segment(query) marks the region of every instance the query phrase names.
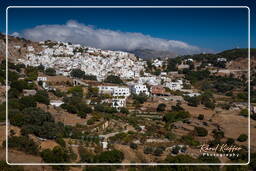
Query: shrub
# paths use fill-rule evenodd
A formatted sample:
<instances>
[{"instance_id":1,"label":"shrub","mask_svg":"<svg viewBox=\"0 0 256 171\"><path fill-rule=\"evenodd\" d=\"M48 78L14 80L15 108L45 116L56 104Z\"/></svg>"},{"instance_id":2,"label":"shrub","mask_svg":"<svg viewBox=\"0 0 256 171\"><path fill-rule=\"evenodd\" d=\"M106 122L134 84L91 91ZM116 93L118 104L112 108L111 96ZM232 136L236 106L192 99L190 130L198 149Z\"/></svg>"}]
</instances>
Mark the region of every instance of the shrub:
<instances>
[{"instance_id":1,"label":"shrub","mask_svg":"<svg viewBox=\"0 0 256 171\"><path fill-rule=\"evenodd\" d=\"M156 148L153 153L155 156L159 156L163 153L164 149L160 147L156 147Z\"/></svg>"},{"instance_id":2,"label":"shrub","mask_svg":"<svg viewBox=\"0 0 256 171\"><path fill-rule=\"evenodd\" d=\"M123 107L121 109L120 107L120 112L125 114L129 114L129 110L127 108Z\"/></svg>"},{"instance_id":3,"label":"shrub","mask_svg":"<svg viewBox=\"0 0 256 171\"><path fill-rule=\"evenodd\" d=\"M67 146L66 145L65 141L61 138L57 138L56 141L56 142L62 146L63 147Z\"/></svg>"},{"instance_id":4,"label":"shrub","mask_svg":"<svg viewBox=\"0 0 256 171\"><path fill-rule=\"evenodd\" d=\"M6 163L6 161L2 160L0 160L0 169L3 171L24 171L23 167L19 166L12 166Z\"/></svg>"},{"instance_id":5,"label":"shrub","mask_svg":"<svg viewBox=\"0 0 256 171\"><path fill-rule=\"evenodd\" d=\"M208 132L205 128L201 127L195 127L194 129L195 135L203 137L208 135Z\"/></svg>"},{"instance_id":6,"label":"shrub","mask_svg":"<svg viewBox=\"0 0 256 171\"><path fill-rule=\"evenodd\" d=\"M145 147L144 149L144 153L147 154L152 154L153 152L153 148L151 147Z\"/></svg>"},{"instance_id":7,"label":"shrub","mask_svg":"<svg viewBox=\"0 0 256 171\"><path fill-rule=\"evenodd\" d=\"M203 120L204 119L204 115L203 114L199 114L198 116L198 120Z\"/></svg>"},{"instance_id":8,"label":"shrub","mask_svg":"<svg viewBox=\"0 0 256 171\"><path fill-rule=\"evenodd\" d=\"M223 131L215 130L217 129L213 130L213 132L214 136L212 136L216 139L219 139L224 138L224 132Z\"/></svg>"},{"instance_id":9,"label":"shrub","mask_svg":"<svg viewBox=\"0 0 256 171\"><path fill-rule=\"evenodd\" d=\"M184 107L183 109L179 104L175 104L177 105L171 107L171 110L174 111L184 111Z\"/></svg>"},{"instance_id":10,"label":"shrub","mask_svg":"<svg viewBox=\"0 0 256 171\"><path fill-rule=\"evenodd\" d=\"M226 142L227 145L231 145L235 143L235 140L232 138L228 138Z\"/></svg>"},{"instance_id":11,"label":"shrub","mask_svg":"<svg viewBox=\"0 0 256 171\"><path fill-rule=\"evenodd\" d=\"M71 76L77 78L84 78L85 76L85 72L79 69L73 69L70 73Z\"/></svg>"},{"instance_id":12,"label":"shrub","mask_svg":"<svg viewBox=\"0 0 256 171\"><path fill-rule=\"evenodd\" d=\"M246 117L248 117L248 109L243 109L240 111L240 115Z\"/></svg>"},{"instance_id":13,"label":"shrub","mask_svg":"<svg viewBox=\"0 0 256 171\"><path fill-rule=\"evenodd\" d=\"M100 153L98 156L97 155L95 160L98 162L103 163L121 163L124 158L124 154L121 151L117 150L113 150L111 151L107 151Z\"/></svg>"},{"instance_id":14,"label":"shrub","mask_svg":"<svg viewBox=\"0 0 256 171\"><path fill-rule=\"evenodd\" d=\"M199 97L186 97L185 99L188 103L189 106L197 107L200 103L200 101Z\"/></svg>"},{"instance_id":15,"label":"shrub","mask_svg":"<svg viewBox=\"0 0 256 171\"><path fill-rule=\"evenodd\" d=\"M135 149L137 149L137 144L133 143L130 143L130 148Z\"/></svg>"},{"instance_id":16,"label":"shrub","mask_svg":"<svg viewBox=\"0 0 256 171\"><path fill-rule=\"evenodd\" d=\"M93 163L94 162L94 158L95 156L84 148L80 146L78 149L79 154L81 159L81 162Z\"/></svg>"},{"instance_id":17,"label":"shrub","mask_svg":"<svg viewBox=\"0 0 256 171\"><path fill-rule=\"evenodd\" d=\"M246 134L242 134L236 139L240 142L244 142L247 141L248 137Z\"/></svg>"},{"instance_id":18,"label":"shrub","mask_svg":"<svg viewBox=\"0 0 256 171\"><path fill-rule=\"evenodd\" d=\"M54 68L48 68L45 70L45 74L51 76L55 76L56 74L56 72Z\"/></svg>"},{"instance_id":19,"label":"shrub","mask_svg":"<svg viewBox=\"0 0 256 171\"><path fill-rule=\"evenodd\" d=\"M164 112L166 107L166 104L160 103L162 104L159 104L157 108L157 112Z\"/></svg>"},{"instance_id":20,"label":"shrub","mask_svg":"<svg viewBox=\"0 0 256 171\"><path fill-rule=\"evenodd\" d=\"M39 147L38 146L33 140L28 138L29 137L23 136L13 136L8 138L8 147L11 148L16 148L18 150L24 151L25 153L37 155L39 151Z\"/></svg>"},{"instance_id":21,"label":"shrub","mask_svg":"<svg viewBox=\"0 0 256 171\"><path fill-rule=\"evenodd\" d=\"M32 107L36 107L36 101L34 97L35 96L24 96L18 101L23 105L24 105L25 108Z\"/></svg>"},{"instance_id":22,"label":"shrub","mask_svg":"<svg viewBox=\"0 0 256 171\"><path fill-rule=\"evenodd\" d=\"M200 143L194 139L191 135L186 135L181 137L181 141L185 143L186 144L193 146L198 146Z\"/></svg>"},{"instance_id":23,"label":"shrub","mask_svg":"<svg viewBox=\"0 0 256 171\"><path fill-rule=\"evenodd\" d=\"M63 148L59 146L57 146L52 149L53 150L48 149L44 150L41 152L41 156L46 163L61 163L68 162L69 160L69 156L67 150L66 150Z\"/></svg>"},{"instance_id":24,"label":"shrub","mask_svg":"<svg viewBox=\"0 0 256 171\"><path fill-rule=\"evenodd\" d=\"M173 122L184 119L188 118L190 116L189 112L185 111L173 111L175 112L170 112L164 115L163 120L166 122L172 123Z\"/></svg>"},{"instance_id":25,"label":"shrub","mask_svg":"<svg viewBox=\"0 0 256 171\"><path fill-rule=\"evenodd\" d=\"M34 97L37 102L42 103L47 105L51 104L50 103L49 97L47 92L43 90L38 90L40 91L37 91L36 95Z\"/></svg>"},{"instance_id":26,"label":"shrub","mask_svg":"<svg viewBox=\"0 0 256 171\"><path fill-rule=\"evenodd\" d=\"M133 94L133 98L135 101L135 103L140 104L142 104L147 101L148 97L146 95L142 94L139 95Z\"/></svg>"},{"instance_id":27,"label":"shrub","mask_svg":"<svg viewBox=\"0 0 256 171\"><path fill-rule=\"evenodd\" d=\"M111 75L107 76L107 77L104 81L104 82L109 83L119 84L123 84L123 82L120 78L119 76Z\"/></svg>"}]
</instances>

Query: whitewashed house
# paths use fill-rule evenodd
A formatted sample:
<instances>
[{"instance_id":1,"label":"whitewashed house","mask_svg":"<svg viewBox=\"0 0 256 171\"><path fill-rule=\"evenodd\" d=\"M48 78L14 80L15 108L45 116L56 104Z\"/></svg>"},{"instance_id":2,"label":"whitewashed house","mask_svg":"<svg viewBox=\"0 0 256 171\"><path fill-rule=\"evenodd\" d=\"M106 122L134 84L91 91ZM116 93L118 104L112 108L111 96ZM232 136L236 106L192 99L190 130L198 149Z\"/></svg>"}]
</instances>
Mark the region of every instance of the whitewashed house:
<instances>
[{"instance_id":1,"label":"whitewashed house","mask_svg":"<svg viewBox=\"0 0 256 171\"><path fill-rule=\"evenodd\" d=\"M177 90L181 90L183 88L183 84L182 80L178 80L174 82L167 82L165 83L165 87L169 88L171 90L175 90L173 91Z\"/></svg>"},{"instance_id":2,"label":"whitewashed house","mask_svg":"<svg viewBox=\"0 0 256 171\"><path fill-rule=\"evenodd\" d=\"M29 52L33 52L34 50L33 46L28 46L27 49Z\"/></svg>"},{"instance_id":3,"label":"whitewashed house","mask_svg":"<svg viewBox=\"0 0 256 171\"><path fill-rule=\"evenodd\" d=\"M136 85L132 85L131 89L132 93L139 95L139 94L143 93L147 95L149 95L149 92L147 87L145 86L147 85L139 84L134 84Z\"/></svg>"},{"instance_id":4,"label":"whitewashed house","mask_svg":"<svg viewBox=\"0 0 256 171\"><path fill-rule=\"evenodd\" d=\"M196 97L202 95L199 93L189 93L184 95L191 97Z\"/></svg>"},{"instance_id":5,"label":"whitewashed house","mask_svg":"<svg viewBox=\"0 0 256 171\"><path fill-rule=\"evenodd\" d=\"M51 100L50 103L50 105L57 107L60 107L63 103L64 105L64 102L60 100Z\"/></svg>"},{"instance_id":6,"label":"whitewashed house","mask_svg":"<svg viewBox=\"0 0 256 171\"><path fill-rule=\"evenodd\" d=\"M43 76L39 76L38 78L37 76L37 81L43 81L43 82L47 81L47 77Z\"/></svg>"},{"instance_id":7,"label":"whitewashed house","mask_svg":"<svg viewBox=\"0 0 256 171\"><path fill-rule=\"evenodd\" d=\"M113 98L112 101L112 107L118 108L123 107L127 106L126 105L126 99L124 98Z\"/></svg>"},{"instance_id":8,"label":"whitewashed house","mask_svg":"<svg viewBox=\"0 0 256 171\"><path fill-rule=\"evenodd\" d=\"M220 62L227 62L227 59L225 58L217 58L217 61Z\"/></svg>"},{"instance_id":9,"label":"whitewashed house","mask_svg":"<svg viewBox=\"0 0 256 171\"><path fill-rule=\"evenodd\" d=\"M130 96L130 91L128 87L115 87L112 94L114 96L122 96L126 97Z\"/></svg>"}]
</instances>

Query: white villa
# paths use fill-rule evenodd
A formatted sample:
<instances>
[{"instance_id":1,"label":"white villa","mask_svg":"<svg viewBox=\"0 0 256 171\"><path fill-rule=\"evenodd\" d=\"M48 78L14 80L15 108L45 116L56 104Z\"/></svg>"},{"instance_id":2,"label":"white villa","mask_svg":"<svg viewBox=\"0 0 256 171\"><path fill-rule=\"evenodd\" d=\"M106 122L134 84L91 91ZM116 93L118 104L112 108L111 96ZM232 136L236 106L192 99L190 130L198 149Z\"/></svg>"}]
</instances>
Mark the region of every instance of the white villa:
<instances>
[{"instance_id":1,"label":"white villa","mask_svg":"<svg viewBox=\"0 0 256 171\"><path fill-rule=\"evenodd\" d=\"M113 98L112 101L112 107L118 108L123 107L127 106L126 105L126 99L124 98Z\"/></svg>"},{"instance_id":2,"label":"white villa","mask_svg":"<svg viewBox=\"0 0 256 171\"><path fill-rule=\"evenodd\" d=\"M173 91L177 90L181 90L183 87L183 81L182 80L178 80L175 82L167 82L165 83L165 87L169 88L171 90L175 90Z\"/></svg>"},{"instance_id":3,"label":"white villa","mask_svg":"<svg viewBox=\"0 0 256 171\"><path fill-rule=\"evenodd\" d=\"M57 107L62 106L60 105L64 104L64 102L60 100L51 100L50 103L50 105Z\"/></svg>"},{"instance_id":4,"label":"white villa","mask_svg":"<svg viewBox=\"0 0 256 171\"><path fill-rule=\"evenodd\" d=\"M147 87L145 86L147 85L139 84L134 84L136 85L132 85L131 89L132 93L139 95L139 94L143 93L147 95L149 95L149 92Z\"/></svg>"}]
</instances>

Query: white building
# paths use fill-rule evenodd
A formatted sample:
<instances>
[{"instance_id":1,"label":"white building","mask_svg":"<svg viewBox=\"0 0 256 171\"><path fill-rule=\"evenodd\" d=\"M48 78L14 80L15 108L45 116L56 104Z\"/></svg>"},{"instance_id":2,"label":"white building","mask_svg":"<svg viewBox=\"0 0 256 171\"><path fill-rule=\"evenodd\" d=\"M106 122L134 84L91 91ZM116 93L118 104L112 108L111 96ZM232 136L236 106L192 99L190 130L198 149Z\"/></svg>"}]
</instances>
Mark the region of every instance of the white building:
<instances>
[{"instance_id":1,"label":"white building","mask_svg":"<svg viewBox=\"0 0 256 171\"><path fill-rule=\"evenodd\" d=\"M37 76L37 81L43 81L43 82L47 81L47 77L43 77L39 76L38 78Z\"/></svg>"},{"instance_id":2,"label":"white building","mask_svg":"<svg viewBox=\"0 0 256 171\"><path fill-rule=\"evenodd\" d=\"M159 60L160 59L155 59L152 64L153 65L156 67L162 67L163 65L163 61Z\"/></svg>"},{"instance_id":3,"label":"white building","mask_svg":"<svg viewBox=\"0 0 256 171\"><path fill-rule=\"evenodd\" d=\"M167 82L165 83L165 87L169 88L171 90L175 90L173 91L177 90L181 90L183 88L183 84L182 80L178 80L175 82Z\"/></svg>"},{"instance_id":4,"label":"white building","mask_svg":"<svg viewBox=\"0 0 256 171\"><path fill-rule=\"evenodd\" d=\"M116 86L106 85L99 85L98 87L97 85L99 92L99 93L106 94L112 94L113 93L115 88L116 88Z\"/></svg>"},{"instance_id":5,"label":"white building","mask_svg":"<svg viewBox=\"0 0 256 171\"><path fill-rule=\"evenodd\" d=\"M136 85L132 85L131 89L132 93L139 95L139 94L143 93L147 95L149 95L149 92L147 87L145 86L147 85L139 84L134 84Z\"/></svg>"},{"instance_id":6,"label":"white building","mask_svg":"<svg viewBox=\"0 0 256 171\"><path fill-rule=\"evenodd\" d=\"M29 52L33 52L34 50L33 46L28 46L27 49Z\"/></svg>"},{"instance_id":7,"label":"white building","mask_svg":"<svg viewBox=\"0 0 256 171\"><path fill-rule=\"evenodd\" d=\"M114 96L122 96L126 97L130 96L130 91L128 87L115 87L112 94Z\"/></svg>"},{"instance_id":8,"label":"white building","mask_svg":"<svg viewBox=\"0 0 256 171\"><path fill-rule=\"evenodd\" d=\"M122 96L126 97L130 96L130 91L128 87L121 86L109 85L100 85L99 87L98 85L99 92L103 94L111 94L113 96Z\"/></svg>"},{"instance_id":9,"label":"white building","mask_svg":"<svg viewBox=\"0 0 256 171\"><path fill-rule=\"evenodd\" d=\"M50 105L57 107L62 106L60 105L64 104L64 102L60 100L51 100L50 103Z\"/></svg>"},{"instance_id":10,"label":"white building","mask_svg":"<svg viewBox=\"0 0 256 171\"><path fill-rule=\"evenodd\" d=\"M101 144L103 149L107 149L108 147L108 142L106 141L102 141Z\"/></svg>"},{"instance_id":11,"label":"white building","mask_svg":"<svg viewBox=\"0 0 256 171\"><path fill-rule=\"evenodd\" d=\"M228 60L225 58L217 58L217 61L220 62L226 62Z\"/></svg>"},{"instance_id":12,"label":"white building","mask_svg":"<svg viewBox=\"0 0 256 171\"><path fill-rule=\"evenodd\" d=\"M127 99L123 98L118 99L120 98L116 98L112 99L112 107L118 108L123 107L127 106L126 105L126 100Z\"/></svg>"},{"instance_id":13,"label":"white building","mask_svg":"<svg viewBox=\"0 0 256 171\"><path fill-rule=\"evenodd\" d=\"M199 93L190 93L188 94L184 94L187 96L192 97L196 97L202 95Z\"/></svg>"}]
</instances>

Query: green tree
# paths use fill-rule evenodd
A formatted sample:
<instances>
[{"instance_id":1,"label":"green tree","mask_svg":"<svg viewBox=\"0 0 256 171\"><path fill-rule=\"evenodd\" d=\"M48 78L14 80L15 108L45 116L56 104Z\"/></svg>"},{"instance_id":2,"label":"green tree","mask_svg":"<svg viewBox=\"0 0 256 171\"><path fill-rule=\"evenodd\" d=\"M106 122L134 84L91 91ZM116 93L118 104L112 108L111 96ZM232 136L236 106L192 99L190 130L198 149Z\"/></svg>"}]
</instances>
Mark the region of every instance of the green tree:
<instances>
[{"instance_id":1,"label":"green tree","mask_svg":"<svg viewBox=\"0 0 256 171\"><path fill-rule=\"evenodd\" d=\"M237 141L242 142L243 142L247 141L248 137L246 134L241 134L237 139Z\"/></svg>"},{"instance_id":2,"label":"green tree","mask_svg":"<svg viewBox=\"0 0 256 171\"><path fill-rule=\"evenodd\" d=\"M201 127L195 127L194 129L195 135L203 137L208 135L208 132L205 128Z\"/></svg>"},{"instance_id":3,"label":"green tree","mask_svg":"<svg viewBox=\"0 0 256 171\"><path fill-rule=\"evenodd\" d=\"M157 108L157 112L164 112L166 107L166 104L160 103L162 104L159 104Z\"/></svg>"},{"instance_id":4,"label":"green tree","mask_svg":"<svg viewBox=\"0 0 256 171\"><path fill-rule=\"evenodd\" d=\"M48 68L45 70L45 74L51 76L55 76L56 74L56 70L53 68Z\"/></svg>"},{"instance_id":5,"label":"green tree","mask_svg":"<svg viewBox=\"0 0 256 171\"><path fill-rule=\"evenodd\" d=\"M72 77L79 78L84 78L85 76L85 72L79 69L73 69L70 74Z\"/></svg>"},{"instance_id":6,"label":"green tree","mask_svg":"<svg viewBox=\"0 0 256 171\"><path fill-rule=\"evenodd\" d=\"M102 163L121 163L124 158L124 154L121 151L117 150L112 150L110 151L106 151L101 153L97 156L96 157L96 161Z\"/></svg>"},{"instance_id":7,"label":"green tree","mask_svg":"<svg viewBox=\"0 0 256 171\"><path fill-rule=\"evenodd\" d=\"M119 76L111 75L107 76L107 77L104 81L104 82L109 83L120 84L124 84L122 80L121 80Z\"/></svg>"}]
</instances>

